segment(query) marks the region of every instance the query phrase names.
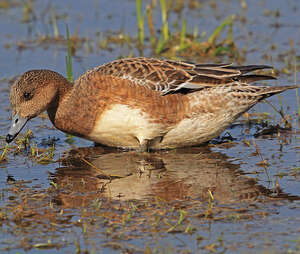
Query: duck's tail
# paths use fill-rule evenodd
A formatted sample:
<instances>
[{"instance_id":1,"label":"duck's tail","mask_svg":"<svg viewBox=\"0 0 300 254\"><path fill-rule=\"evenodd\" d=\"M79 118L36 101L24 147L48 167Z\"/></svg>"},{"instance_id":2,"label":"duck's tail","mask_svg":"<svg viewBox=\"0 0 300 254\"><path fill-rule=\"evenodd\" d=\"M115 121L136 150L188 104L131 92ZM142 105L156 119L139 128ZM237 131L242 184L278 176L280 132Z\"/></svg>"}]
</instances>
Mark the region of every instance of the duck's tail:
<instances>
[{"instance_id":1,"label":"duck's tail","mask_svg":"<svg viewBox=\"0 0 300 254\"><path fill-rule=\"evenodd\" d=\"M276 94L278 94L287 90L300 88L300 85L296 84L298 85L277 86L273 87L269 86L271 87L263 86L265 87L257 87L262 89L259 90L261 91L258 91L257 95L262 97L258 100L262 100L264 99L272 96Z\"/></svg>"}]
</instances>

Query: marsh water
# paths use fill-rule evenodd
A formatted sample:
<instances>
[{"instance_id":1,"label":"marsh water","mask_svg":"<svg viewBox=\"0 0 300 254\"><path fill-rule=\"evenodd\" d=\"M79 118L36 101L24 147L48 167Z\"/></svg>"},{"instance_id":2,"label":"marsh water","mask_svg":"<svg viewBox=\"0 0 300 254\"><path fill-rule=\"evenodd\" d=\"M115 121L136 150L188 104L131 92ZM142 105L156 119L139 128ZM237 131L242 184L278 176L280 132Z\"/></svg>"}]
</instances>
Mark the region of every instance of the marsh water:
<instances>
[{"instance_id":1,"label":"marsh water","mask_svg":"<svg viewBox=\"0 0 300 254\"><path fill-rule=\"evenodd\" d=\"M75 78L89 69L121 57L145 55L151 57L165 57L203 62L233 62L241 64L262 64L273 65L277 80L269 82L270 85L287 85L299 80L300 42L300 1L255 0L251 1L169 1L168 17L170 33L176 33L186 19L187 34L196 34L198 42L205 41L214 30L226 17L234 15L232 33L235 53L214 54L194 56L181 52L156 55L151 48L145 10L145 32L146 42L143 50L136 48L137 32L136 1L130 0L48 1L42 0L10 1L0 0L0 118L1 134L0 194L0 251L11 253L122 253L300 253L300 143L299 114L296 91L288 91L254 107L248 114L243 116L218 138L207 144L191 148L145 153L141 153L94 146L92 142L69 136L53 128L45 114L29 122L16 142L5 148L5 137L10 125L9 87L18 75L30 69L51 69L66 75L65 57L67 53L66 24L69 28L72 45L73 73ZM160 1L143 1L142 9L152 8L152 17L158 38L162 27ZM228 35L225 29L217 40L221 41Z\"/></svg>"}]
</instances>

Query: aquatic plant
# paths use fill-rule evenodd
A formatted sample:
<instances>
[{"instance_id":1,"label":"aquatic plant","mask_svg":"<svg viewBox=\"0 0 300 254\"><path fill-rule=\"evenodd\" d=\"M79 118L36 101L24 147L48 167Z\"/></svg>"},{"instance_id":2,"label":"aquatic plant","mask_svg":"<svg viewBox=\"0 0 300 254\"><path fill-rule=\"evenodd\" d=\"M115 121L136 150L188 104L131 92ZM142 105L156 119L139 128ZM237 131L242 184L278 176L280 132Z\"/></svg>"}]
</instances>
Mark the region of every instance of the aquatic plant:
<instances>
[{"instance_id":1,"label":"aquatic plant","mask_svg":"<svg viewBox=\"0 0 300 254\"><path fill-rule=\"evenodd\" d=\"M72 61L71 48L71 44L69 32L68 26L66 26L67 45L67 56L65 56L66 69L67 77L68 81L73 82L73 78L72 65Z\"/></svg>"},{"instance_id":2,"label":"aquatic plant","mask_svg":"<svg viewBox=\"0 0 300 254\"><path fill-rule=\"evenodd\" d=\"M138 28L138 34L139 44L140 48L142 48L144 43L144 15L142 13L142 0L136 0L136 5Z\"/></svg>"}]
</instances>

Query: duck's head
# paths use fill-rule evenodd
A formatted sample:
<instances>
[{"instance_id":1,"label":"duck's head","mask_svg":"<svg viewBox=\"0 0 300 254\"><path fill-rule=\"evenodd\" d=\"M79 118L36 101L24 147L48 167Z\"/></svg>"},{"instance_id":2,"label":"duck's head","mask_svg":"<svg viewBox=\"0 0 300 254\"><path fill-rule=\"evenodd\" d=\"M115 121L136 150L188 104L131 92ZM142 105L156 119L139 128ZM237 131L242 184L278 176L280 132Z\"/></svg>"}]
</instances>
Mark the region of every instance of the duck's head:
<instances>
[{"instance_id":1,"label":"duck's head","mask_svg":"<svg viewBox=\"0 0 300 254\"><path fill-rule=\"evenodd\" d=\"M7 143L9 143L14 140L14 139L22 129L26 125L27 121L37 116L44 111L48 109L57 105L58 83L62 82L66 82L66 79L58 73L48 70L30 70L21 75L14 83L11 88L10 93L10 101L12 109L12 123L6 138Z\"/></svg>"}]
</instances>

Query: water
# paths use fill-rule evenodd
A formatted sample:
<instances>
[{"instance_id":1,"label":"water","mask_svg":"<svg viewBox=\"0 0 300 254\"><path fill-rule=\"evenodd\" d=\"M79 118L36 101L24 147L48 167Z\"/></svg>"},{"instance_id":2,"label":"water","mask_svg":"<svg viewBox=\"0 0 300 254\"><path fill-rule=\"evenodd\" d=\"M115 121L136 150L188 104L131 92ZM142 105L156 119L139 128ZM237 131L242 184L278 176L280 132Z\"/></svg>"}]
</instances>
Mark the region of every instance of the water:
<instances>
[{"instance_id":1,"label":"water","mask_svg":"<svg viewBox=\"0 0 300 254\"><path fill-rule=\"evenodd\" d=\"M213 252L240 253L299 253L299 218L300 200L299 165L299 126L295 91L289 91L278 97L268 99L278 110L281 103L284 114L290 116L291 130L283 130L278 134L256 136L263 128L262 124L249 125L242 119L226 131L234 138L232 143L211 144L194 148L158 152L146 154L96 147L88 141L72 137L72 144L67 143L65 134L53 128L48 119L34 118L28 125L34 135L30 143L41 149L51 149L51 139L55 140L55 163L39 164L35 157L30 156L30 151L23 148L18 153L15 144L7 156L7 161L0 163L0 247L1 251L39 253L41 248L46 253L60 252L72 253L86 250L92 253L181 253L209 253ZM40 40L46 36L53 38L54 32L51 15L55 15L59 33L64 35L67 23L72 34L82 38L82 46L77 48L73 60L73 70L75 77L89 69L122 56L139 55L138 51L130 44L109 44L107 50L98 47L108 35L135 36L137 32L135 9L135 1L36 1L32 2L33 12L27 13L23 3L16 1L16 6L0 10L0 42L1 136L5 136L10 125L9 94L10 79L29 69L36 68L47 68L65 74L66 44L60 41ZM279 73L277 84L292 84L295 76L289 65L299 61L300 3L293 1L247 1L247 8L242 8L242 1L217 1L215 7L212 1L196 2L197 6L191 10L186 4L180 13L170 11L169 25L174 32L186 16L190 32L197 27L199 34L206 31L207 37L227 15L236 15L232 33L239 51L247 64L272 64ZM277 125L282 119L267 103L257 105L251 112L257 118L256 113L267 112L269 124ZM153 20L157 28L161 26L159 2L153 10ZM144 55L152 56L150 50L146 48ZM234 61L225 56L218 59ZM295 78L300 79L298 70ZM144 5L152 2L144 0ZM295 51L290 51L293 43ZM207 62L217 60L209 58Z\"/></svg>"}]
</instances>

